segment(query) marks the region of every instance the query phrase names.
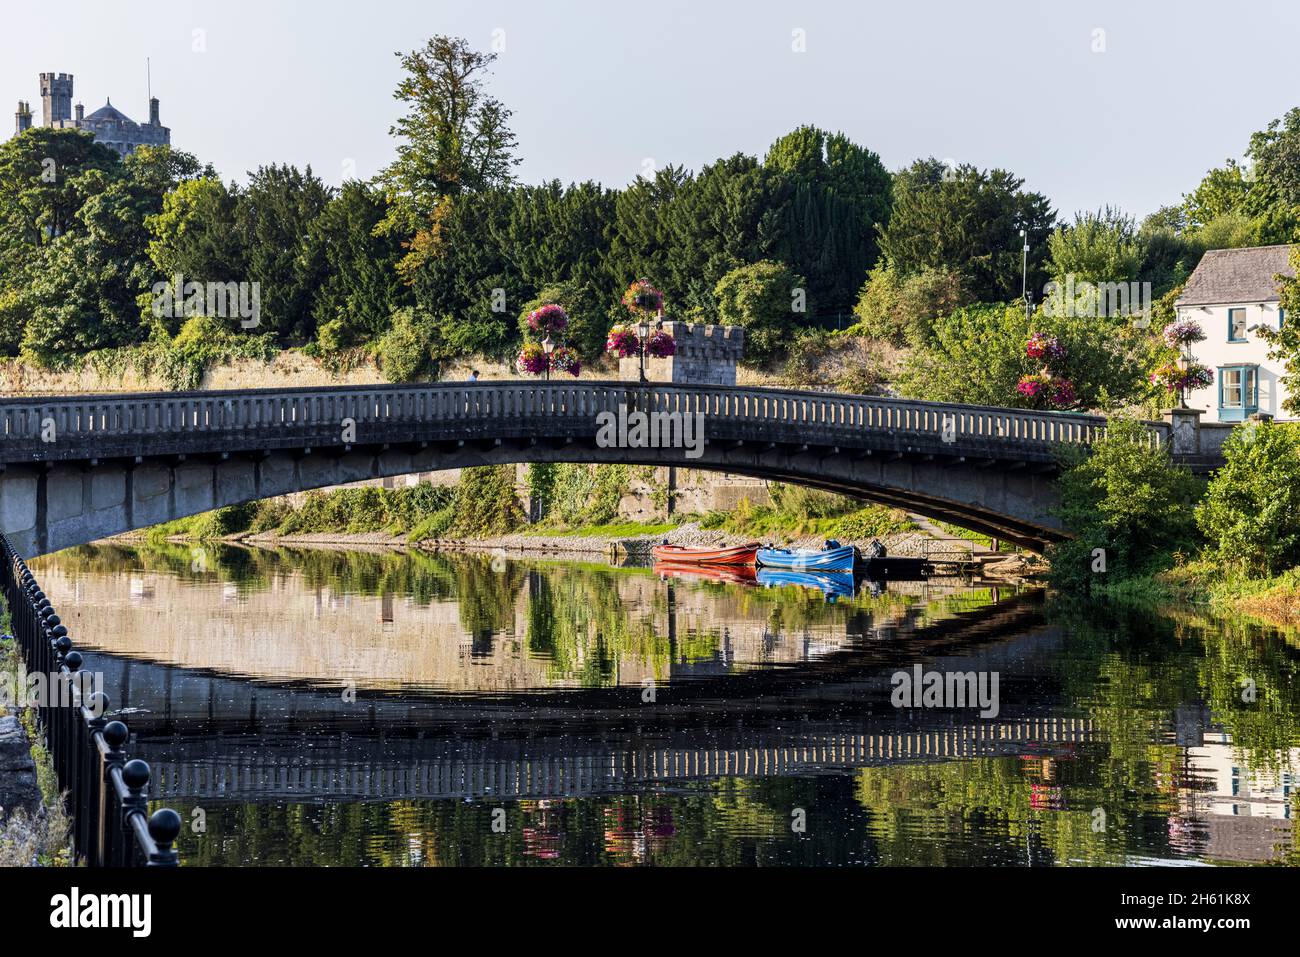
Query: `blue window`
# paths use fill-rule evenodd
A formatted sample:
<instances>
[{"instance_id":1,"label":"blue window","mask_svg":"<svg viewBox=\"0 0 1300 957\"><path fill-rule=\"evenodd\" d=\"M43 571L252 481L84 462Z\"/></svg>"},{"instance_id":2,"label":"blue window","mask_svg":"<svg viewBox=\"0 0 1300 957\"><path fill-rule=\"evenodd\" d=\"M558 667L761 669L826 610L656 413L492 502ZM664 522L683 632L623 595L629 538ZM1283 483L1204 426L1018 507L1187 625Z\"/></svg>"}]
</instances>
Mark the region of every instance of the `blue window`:
<instances>
[{"instance_id":1,"label":"blue window","mask_svg":"<svg viewBox=\"0 0 1300 957\"><path fill-rule=\"evenodd\" d=\"M1228 313L1228 342L1243 342L1247 340L1246 313L1246 308L1229 308Z\"/></svg>"},{"instance_id":2,"label":"blue window","mask_svg":"<svg viewBox=\"0 0 1300 957\"><path fill-rule=\"evenodd\" d=\"M1285 309L1279 307L1278 312L1278 326L1279 330L1282 329L1285 323Z\"/></svg>"},{"instance_id":3,"label":"blue window","mask_svg":"<svg viewBox=\"0 0 1300 957\"><path fill-rule=\"evenodd\" d=\"M1258 411L1258 384L1257 367L1253 365L1220 367L1219 372L1219 422L1243 421L1250 415Z\"/></svg>"}]
</instances>

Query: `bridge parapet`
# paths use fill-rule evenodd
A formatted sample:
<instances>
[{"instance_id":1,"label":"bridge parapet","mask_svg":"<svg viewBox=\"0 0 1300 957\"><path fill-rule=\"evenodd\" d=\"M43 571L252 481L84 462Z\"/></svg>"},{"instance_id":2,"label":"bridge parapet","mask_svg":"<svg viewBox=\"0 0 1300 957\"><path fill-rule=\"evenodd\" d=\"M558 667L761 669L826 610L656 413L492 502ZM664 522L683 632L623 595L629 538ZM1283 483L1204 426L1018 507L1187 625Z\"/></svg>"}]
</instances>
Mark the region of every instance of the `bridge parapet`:
<instances>
[{"instance_id":1,"label":"bridge parapet","mask_svg":"<svg viewBox=\"0 0 1300 957\"><path fill-rule=\"evenodd\" d=\"M41 397L0 400L0 462L7 464L149 454L203 454L306 445L320 447L381 441L463 439L467 437L568 437L596 434L596 415L626 408L663 416L700 414L704 419L706 440L741 438L855 445L886 439L902 447L954 453L964 450L1047 460L1059 444L1089 444L1105 432L1106 419L1096 416L949 404L866 396L762 388L592 381L588 382L501 382L227 391L75 397ZM357 438L348 444L341 436L344 421L355 423ZM1152 442L1164 441L1159 427L1152 432Z\"/></svg>"}]
</instances>

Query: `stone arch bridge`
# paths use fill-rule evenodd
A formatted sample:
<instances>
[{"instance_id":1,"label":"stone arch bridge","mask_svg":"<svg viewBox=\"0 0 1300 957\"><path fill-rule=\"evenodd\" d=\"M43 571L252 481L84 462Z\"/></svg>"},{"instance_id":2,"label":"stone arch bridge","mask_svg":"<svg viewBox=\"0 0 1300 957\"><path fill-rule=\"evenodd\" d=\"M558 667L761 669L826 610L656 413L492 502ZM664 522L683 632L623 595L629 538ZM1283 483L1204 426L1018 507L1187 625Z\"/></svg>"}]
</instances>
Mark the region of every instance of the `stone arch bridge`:
<instances>
[{"instance_id":1,"label":"stone arch bridge","mask_svg":"<svg viewBox=\"0 0 1300 957\"><path fill-rule=\"evenodd\" d=\"M821 488L948 521L1037 550L1065 536L1052 512L1058 446L1088 444L1105 431L1105 418L816 392L728 386L585 381L497 382L16 398L0 400L0 527L22 554L33 556L228 505L360 480L453 468L521 462L623 463L713 470ZM1223 434L1192 419L1150 423L1152 443L1172 442L1176 455L1199 469L1214 467Z\"/></svg>"}]
</instances>

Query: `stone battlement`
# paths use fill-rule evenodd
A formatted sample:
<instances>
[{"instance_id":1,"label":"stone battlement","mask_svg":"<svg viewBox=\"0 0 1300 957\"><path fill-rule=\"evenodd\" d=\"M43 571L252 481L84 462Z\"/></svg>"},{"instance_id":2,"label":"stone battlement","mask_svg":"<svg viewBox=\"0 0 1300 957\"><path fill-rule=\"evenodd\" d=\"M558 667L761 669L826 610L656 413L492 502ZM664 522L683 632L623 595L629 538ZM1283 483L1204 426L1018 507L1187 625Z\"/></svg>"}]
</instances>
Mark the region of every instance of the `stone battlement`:
<instances>
[{"instance_id":1,"label":"stone battlement","mask_svg":"<svg viewBox=\"0 0 1300 957\"><path fill-rule=\"evenodd\" d=\"M673 336L676 346L675 355L665 358L646 356L646 376L651 381L701 384L732 385L736 384L736 365L743 358L744 332L742 327L673 321L663 322L663 330ZM619 379L633 381L639 378L639 360L636 356L619 359Z\"/></svg>"}]
</instances>

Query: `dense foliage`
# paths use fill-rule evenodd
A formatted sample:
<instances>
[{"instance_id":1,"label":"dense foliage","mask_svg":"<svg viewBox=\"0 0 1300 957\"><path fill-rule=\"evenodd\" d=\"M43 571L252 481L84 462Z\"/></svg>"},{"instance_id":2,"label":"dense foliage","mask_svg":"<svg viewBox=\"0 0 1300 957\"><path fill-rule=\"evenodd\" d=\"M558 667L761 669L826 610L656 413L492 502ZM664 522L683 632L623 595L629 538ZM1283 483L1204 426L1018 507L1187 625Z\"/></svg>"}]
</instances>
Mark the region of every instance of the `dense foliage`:
<instances>
[{"instance_id":1,"label":"dense foliage","mask_svg":"<svg viewBox=\"0 0 1300 957\"><path fill-rule=\"evenodd\" d=\"M1142 422L1130 419L1113 419L1105 437L1094 444L1088 453L1067 452L1058 484L1060 496L1059 517L1074 538L1051 549L1053 583L1067 588L1086 589L1092 584L1147 571L1175 550L1190 549L1198 542L1192 510L1202 490L1201 482L1183 467L1173 464L1167 447L1151 445Z\"/></svg>"},{"instance_id":2,"label":"dense foliage","mask_svg":"<svg viewBox=\"0 0 1300 957\"><path fill-rule=\"evenodd\" d=\"M1230 573L1272 576L1300 564L1300 425L1263 423L1234 431L1223 447L1226 464L1215 474L1195 515L1215 560Z\"/></svg>"}]
</instances>

